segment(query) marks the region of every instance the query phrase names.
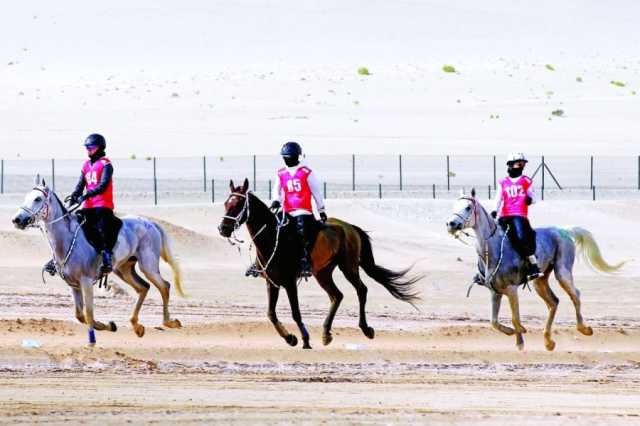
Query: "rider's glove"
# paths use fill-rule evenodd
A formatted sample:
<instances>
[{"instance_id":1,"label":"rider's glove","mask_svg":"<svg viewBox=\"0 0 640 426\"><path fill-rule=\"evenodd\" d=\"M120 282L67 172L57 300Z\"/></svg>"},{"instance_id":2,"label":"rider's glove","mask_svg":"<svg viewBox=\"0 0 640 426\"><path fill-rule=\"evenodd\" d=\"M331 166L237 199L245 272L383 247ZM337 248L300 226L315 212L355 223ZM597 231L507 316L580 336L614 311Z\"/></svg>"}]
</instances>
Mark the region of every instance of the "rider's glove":
<instances>
[{"instance_id":1,"label":"rider's glove","mask_svg":"<svg viewBox=\"0 0 640 426\"><path fill-rule=\"evenodd\" d=\"M327 221L327 216L325 212L321 212L319 213L321 221L324 223Z\"/></svg>"},{"instance_id":2,"label":"rider's glove","mask_svg":"<svg viewBox=\"0 0 640 426\"><path fill-rule=\"evenodd\" d=\"M526 196L525 200L525 204L527 205L531 205L533 201L531 197L530 196Z\"/></svg>"},{"instance_id":3,"label":"rider's glove","mask_svg":"<svg viewBox=\"0 0 640 426\"><path fill-rule=\"evenodd\" d=\"M495 210L490 213L490 214L493 219L496 219L497 217L497 210L496 212Z\"/></svg>"},{"instance_id":4,"label":"rider's glove","mask_svg":"<svg viewBox=\"0 0 640 426\"><path fill-rule=\"evenodd\" d=\"M278 211L280 209L281 205L280 201L276 200L274 200L271 205L270 207L270 211L271 210L274 212Z\"/></svg>"}]
</instances>

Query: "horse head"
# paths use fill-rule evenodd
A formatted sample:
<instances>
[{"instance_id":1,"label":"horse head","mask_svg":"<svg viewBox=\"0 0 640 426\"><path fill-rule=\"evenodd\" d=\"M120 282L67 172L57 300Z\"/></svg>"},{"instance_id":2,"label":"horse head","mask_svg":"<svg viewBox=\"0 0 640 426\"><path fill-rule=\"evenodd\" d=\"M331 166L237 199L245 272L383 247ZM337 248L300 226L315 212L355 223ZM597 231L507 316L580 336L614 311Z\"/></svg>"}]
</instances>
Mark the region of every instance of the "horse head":
<instances>
[{"instance_id":1,"label":"horse head","mask_svg":"<svg viewBox=\"0 0 640 426\"><path fill-rule=\"evenodd\" d=\"M224 204L225 213L219 226L218 229L221 235L226 238L230 238L234 231L238 229L242 224L246 222L249 216L249 181L245 178L242 186L236 187L231 179L230 183L230 194Z\"/></svg>"},{"instance_id":2,"label":"horse head","mask_svg":"<svg viewBox=\"0 0 640 426\"><path fill-rule=\"evenodd\" d=\"M40 175L35 176L34 188L26 194L24 202L13 217L12 222L17 229L24 229L29 226L33 226L38 222L49 218L52 192Z\"/></svg>"},{"instance_id":3,"label":"horse head","mask_svg":"<svg viewBox=\"0 0 640 426\"><path fill-rule=\"evenodd\" d=\"M479 205L477 200L475 188L472 188L470 196L465 195L463 191L461 191L460 196L454 205L453 212L446 224L448 232L451 234L455 234L467 228L472 228L476 225Z\"/></svg>"}]
</instances>

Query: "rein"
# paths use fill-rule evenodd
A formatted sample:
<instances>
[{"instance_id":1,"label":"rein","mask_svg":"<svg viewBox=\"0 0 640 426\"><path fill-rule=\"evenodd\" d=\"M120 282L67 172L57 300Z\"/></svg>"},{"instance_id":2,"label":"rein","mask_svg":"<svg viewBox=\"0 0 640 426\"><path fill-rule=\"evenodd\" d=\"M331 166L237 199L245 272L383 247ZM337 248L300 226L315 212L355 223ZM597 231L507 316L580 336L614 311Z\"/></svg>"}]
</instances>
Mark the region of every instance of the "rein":
<instances>
[{"instance_id":1,"label":"rein","mask_svg":"<svg viewBox=\"0 0 640 426\"><path fill-rule=\"evenodd\" d=\"M250 215L250 198L251 190L245 194L233 192L228 196L227 202L232 196L237 196L245 199L245 202L240 212L236 216L224 215L221 218L234 221L232 234L227 239L231 245L243 244L245 242L236 236L236 231L240 228L243 222L248 222ZM276 234L274 248L266 263L262 263L259 256L256 252L256 261L251 263L257 263L259 267L256 272L263 274L269 283L277 288L282 287L273 281L268 275L267 270L275 256L279 243L280 230L288 224L288 219L283 213L280 219L276 214ZM250 251L252 246L257 246L255 242L260 234L268 227L266 223L252 236L250 235L251 240Z\"/></svg>"}]
</instances>

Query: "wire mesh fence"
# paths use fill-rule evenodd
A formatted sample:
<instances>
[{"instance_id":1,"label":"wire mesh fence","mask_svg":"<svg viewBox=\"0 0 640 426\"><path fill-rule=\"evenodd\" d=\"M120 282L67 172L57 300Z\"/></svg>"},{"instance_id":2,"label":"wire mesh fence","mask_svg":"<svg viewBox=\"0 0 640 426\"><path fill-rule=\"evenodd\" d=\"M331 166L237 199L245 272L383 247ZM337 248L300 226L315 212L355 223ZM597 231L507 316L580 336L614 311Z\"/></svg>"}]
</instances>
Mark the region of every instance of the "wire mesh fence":
<instances>
[{"instance_id":1,"label":"wire mesh fence","mask_svg":"<svg viewBox=\"0 0 640 426\"><path fill-rule=\"evenodd\" d=\"M494 196L499 181L505 174L505 164L501 156L364 155L311 156L305 161L314 171L323 185L326 198L455 198L460 190L475 187L482 196ZM283 166L280 156L235 156L169 157L134 159L112 159L115 171L114 184L116 201L128 204L199 203L221 201L229 192L229 180L240 183L246 178L250 180L250 186L260 197L269 198L277 170ZM545 199L615 199L640 198L640 156L532 156L525 172L533 178L536 191ZM70 194L78 181L83 160L75 159L0 159L0 200L11 202L20 199L32 186L34 177L38 172L60 194Z\"/></svg>"}]
</instances>

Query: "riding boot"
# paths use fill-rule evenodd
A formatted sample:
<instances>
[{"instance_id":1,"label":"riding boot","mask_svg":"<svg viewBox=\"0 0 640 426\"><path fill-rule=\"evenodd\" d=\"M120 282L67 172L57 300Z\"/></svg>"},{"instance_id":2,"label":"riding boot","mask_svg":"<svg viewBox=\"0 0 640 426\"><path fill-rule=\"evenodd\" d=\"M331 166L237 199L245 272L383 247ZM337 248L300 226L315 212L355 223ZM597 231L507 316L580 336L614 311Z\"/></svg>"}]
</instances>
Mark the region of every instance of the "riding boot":
<instances>
[{"instance_id":1,"label":"riding boot","mask_svg":"<svg viewBox=\"0 0 640 426\"><path fill-rule=\"evenodd\" d=\"M54 276L57 272L56 266L53 259L50 259L43 267L43 271L48 273L52 276Z\"/></svg>"},{"instance_id":2,"label":"riding boot","mask_svg":"<svg viewBox=\"0 0 640 426\"><path fill-rule=\"evenodd\" d=\"M305 221L306 217L304 216L295 217L296 227L297 232L299 237L302 248L302 256L300 260L300 276L306 279L312 276L312 270L311 261L310 257L311 249L306 233Z\"/></svg>"},{"instance_id":3,"label":"riding boot","mask_svg":"<svg viewBox=\"0 0 640 426\"><path fill-rule=\"evenodd\" d=\"M101 254L102 254L102 262L101 271L100 271L102 275L105 275L111 272L112 272L113 268L112 263L112 254L107 250L103 250Z\"/></svg>"},{"instance_id":4,"label":"riding boot","mask_svg":"<svg viewBox=\"0 0 640 426\"><path fill-rule=\"evenodd\" d=\"M528 257L529 266L527 274L527 279L528 281L536 279L541 277L542 275L538 265L536 255L532 255Z\"/></svg>"}]
</instances>

